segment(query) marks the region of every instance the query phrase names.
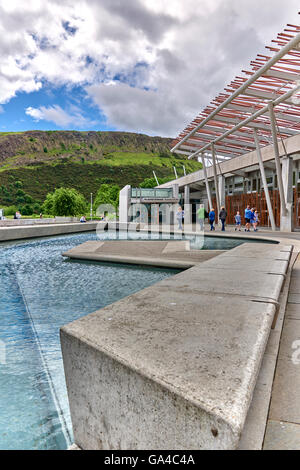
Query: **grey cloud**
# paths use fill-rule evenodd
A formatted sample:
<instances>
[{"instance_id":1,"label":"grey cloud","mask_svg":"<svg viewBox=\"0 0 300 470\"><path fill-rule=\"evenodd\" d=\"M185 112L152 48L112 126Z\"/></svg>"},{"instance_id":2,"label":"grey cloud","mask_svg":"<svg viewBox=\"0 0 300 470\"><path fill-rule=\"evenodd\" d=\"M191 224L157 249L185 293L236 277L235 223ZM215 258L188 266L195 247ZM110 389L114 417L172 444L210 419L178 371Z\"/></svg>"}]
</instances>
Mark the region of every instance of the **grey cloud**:
<instances>
[{"instance_id":1,"label":"grey cloud","mask_svg":"<svg viewBox=\"0 0 300 470\"><path fill-rule=\"evenodd\" d=\"M182 112L178 110L176 104L169 100L158 92L138 89L125 84L109 85L98 84L85 88L88 94L95 104L101 108L107 117L108 123L116 127L121 130L141 132L142 133L146 132L152 135L163 135L168 136L176 131L178 125L178 121L182 119Z\"/></svg>"},{"instance_id":2,"label":"grey cloud","mask_svg":"<svg viewBox=\"0 0 300 470\"><path fill-rule=\"evenodd\" d=\"M158 42L168 30L172 26L178 24L178 20L170 15L162 14L156 14L150 10L139 0L101 0L100 5L97 0L93 0L94 4L106 9L110 14L112 18L112 24L114 20L114 17L118 17L129 29L128 33L130 34L130 29L139 30L145 34L148 39L153 42ZM105 29L108 30L110 26L108 24ZM113 23L110 28L114 29Z\"/></svg>"}]
</instances>

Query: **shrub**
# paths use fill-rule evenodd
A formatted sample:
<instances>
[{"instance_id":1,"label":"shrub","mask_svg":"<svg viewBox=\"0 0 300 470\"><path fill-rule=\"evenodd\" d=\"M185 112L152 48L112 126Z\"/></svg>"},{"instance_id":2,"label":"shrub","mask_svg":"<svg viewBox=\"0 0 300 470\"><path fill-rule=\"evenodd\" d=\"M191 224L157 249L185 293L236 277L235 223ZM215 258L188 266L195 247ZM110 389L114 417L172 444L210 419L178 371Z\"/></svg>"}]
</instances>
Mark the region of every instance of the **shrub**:
<instances>
[{"instance_id":1,"label":"shrub","mask_svg":"<svg viewBox=\"0 0 300 470\"><path fill-rule=\"evenodd\" d=\"M54 193L48 193L44 202L42 206L42 211L47 214L52 215L54 215Z\"/></svg>"},{"instance_id":2,"label":"shrub","mask_svg":"<svg viewBox=\"0 0 300 470\"><path fill-rule=\"evenodd\" d=\"M119 186L116 185L102 184L100 188L97 193L95 200L95 206L98 207L103 204L110 204L116 208L118 207L119 201L119 194L120 190Z\"/></svg>"},{"instance_id":3,"label":"shrub","mask_svg":"<svg viewBox=\"0 0 300 470\"><path fill-rule=\"evenodd\" d=\"M140 185L141 188L153 188L157 186L157 182L156 182L155 178L146 178ZM159 184L163 184L168 182L172 180L174 178L172 177L166 177L164 178L158 178L158 180Z\"/></svg>"},{"instance_id":4,"label":"shrub","mask_svg":"<svg viewBox=\"0 0 300 470\"><path fill-rule=\"evenodd\" d=\"M4 209L4 216L10 216L14 215L17 211L18 210L17 206L11 205L13 206L3 207L1 208Z\"/></svg>"},{"instance_id":5,"label":"shrub","mask_svg":"<svg viewBox=\"0 0 300 470\"><path fill-rule=\"evenodd\" d=\"M86 209L86 202L83 196L78 192L74 189L68 188L59 188L52 193L48 194L45 201L43 205L43 211L49 214L57 216L74 216L79 215L85 213Z\"/></svg>"},{"instance_id":6,"label":"shrub","mask_svg":"<svg viewBox=\"0 0 300 470\"><path fill-rule=\"evenodd\" d=\"M27 204L21 207L21 214L27 216L32 215L33 213L33 209L31 205Z\"/></svg>"}]
</instances>

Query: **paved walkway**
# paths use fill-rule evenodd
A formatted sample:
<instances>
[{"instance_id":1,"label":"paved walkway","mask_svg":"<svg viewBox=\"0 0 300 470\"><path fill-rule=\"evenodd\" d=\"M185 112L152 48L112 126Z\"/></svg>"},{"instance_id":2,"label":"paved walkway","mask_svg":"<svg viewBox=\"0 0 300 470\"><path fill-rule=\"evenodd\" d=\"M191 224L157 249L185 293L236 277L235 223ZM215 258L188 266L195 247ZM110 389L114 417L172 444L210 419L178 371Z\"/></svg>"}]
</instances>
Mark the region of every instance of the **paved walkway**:
<instances>
[{"instance_id":1,"label":"paved walkway","mask_svg":"<svg viewBox=\"0 0 300 470\"><path fill-rule=\"evenodd\" d=\"M259 228L259 232L250 231L252 232L245 232L245 230L243 227L241 232L235 230L235 226L227 225L225 233L221 231L221 230L217 225L216 232L211 232L209 226L205 224L205 233L220 234L234 234L238 236L244 236L248 238L251 237L262 237L267 236L271 238L276 237L293 239L300 240L300 231L292 232L281 232L278 230L274 232L267 228Z\"/></svg>"},{"instance_id":2,"label":"paved walkway","mask_svg":"<svg viewBox=\"0 0 300 470\"><path fill-rule=\"evenodd\" d=\"M300 254L293 268L286 312L274 382L273 386L271 403L266 432L264 446L264 450L300 450Z\"/></svg>"}]
</instances>

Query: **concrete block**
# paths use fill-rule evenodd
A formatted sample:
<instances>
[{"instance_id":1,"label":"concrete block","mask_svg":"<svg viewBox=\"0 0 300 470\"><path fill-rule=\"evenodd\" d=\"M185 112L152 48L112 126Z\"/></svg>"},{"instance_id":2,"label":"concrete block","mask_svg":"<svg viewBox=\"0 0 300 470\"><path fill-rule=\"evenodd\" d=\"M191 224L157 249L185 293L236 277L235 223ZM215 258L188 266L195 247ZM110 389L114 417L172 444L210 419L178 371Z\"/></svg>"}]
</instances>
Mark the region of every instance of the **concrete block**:
<instances>
[{"instance_id":1,"label":"concrete block","mask_svg":"<svg viewBox=\"0 0 300 470\"><path fill-rule=\"evenodd\" d=\"M165 280L160 283L160 287L170 287L175 288L183 294L196 292L201 293L209 293L213 296L221 294L247 296L256 299L273 301L277 302L279 297L284 280L283 275L270 274L257 272L255 276L251 275L246 271L236 269L231 271L230 276L224 276L224 272L220 269L216 268L215 263L212 269L212 259L204 263L189 270L188 272L180 273Z\"/></svg>"},{"instance_id":2,"label":"concrete block","mask_svg":"<svg viewBox=\"0 0 300 470\"><path fill-rule=\"evenodd\" d=\"M77 233L89 231L94 231L97 227L97 222L90 222L86 223L73 223L59 224L57 223L49 225L38 225L14 227L0 228L0 242L5 241L39 237L59 235L66 234Z\"/></svg>"},{"instance_id":3,"label":"concrete block","mask_svg":"<svg viewBox=\"0 0 300 470\"><path fill-rule=\"evenodd\" d=\"M234 248L228 252L228 256L234 256L232 257L240 256L244 258L266 259L279 260L284 260L289 261L291 254L292 250L292 246L289 245L285 246L273 244L254 244L246 243Z\"/></svg>"},{"instance_id":4,"label":"concrete block","mask_svg":"<svg viewBox=\"0 0 300 470\"><path fill-rule=\"evenodd\" d=\"M231 255L229 256L225 253L210 261L209 262L209 267L217 267L218 269L234 271L239 270L243 270L247 272L258 272L274 274L280 274L285 275L287 271L288 267L288 261L282 260L265 259L263 256L260 258L247 258L240 255L236 256Z\"/></svg>"},{"instance_id":5,"label":"concrete block","mask_svg":"<svg viewBox=\"0 0 300 470\"><path fill-rule=\"evenodd\" d=\"M253 302L237 296L229 296L218 294L214 296L196 293L183 294L175 288L163 289L157 284L64 327L61 332L62 349L76 445L84 449L230 449L237 447L250 404L261 362L268 338L275 310L272 304Z\"/></svg>"}]
</instances>

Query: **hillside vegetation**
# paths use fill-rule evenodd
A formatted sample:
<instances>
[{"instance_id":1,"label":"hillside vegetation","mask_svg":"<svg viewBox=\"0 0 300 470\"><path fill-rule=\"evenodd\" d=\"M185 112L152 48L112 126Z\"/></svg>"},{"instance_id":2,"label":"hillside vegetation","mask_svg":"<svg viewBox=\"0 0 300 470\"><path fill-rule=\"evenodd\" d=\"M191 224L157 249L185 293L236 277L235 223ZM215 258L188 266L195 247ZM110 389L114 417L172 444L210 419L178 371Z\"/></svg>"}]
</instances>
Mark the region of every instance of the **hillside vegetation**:
<instances>
[{"instance_id":1,"label":"hillside vegetation","mask_svg":"<svg viewBox=\"0 0 300 470\"><path fill-rule=\"evenodd\" d=\"M68 187L76 189L88 199L91 192L95 194L102 184L116 184L121 188L127 184L138 186L147 178L152 178L154 169L158 177L174 179L173 165L177 168L179 176L183 175L183 164L188 174L201 168L201 164L194 161L189 161L182 156L172 155L169 150L172 139L120 132L35 131L29 131L22 133L0 133L0 206L42 203L48 193L59 187Z\"/></svg>"}]
</instances>

